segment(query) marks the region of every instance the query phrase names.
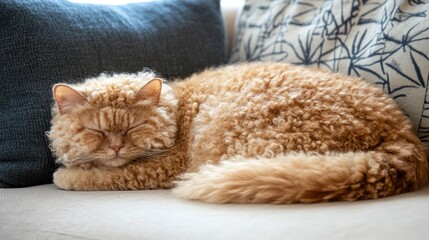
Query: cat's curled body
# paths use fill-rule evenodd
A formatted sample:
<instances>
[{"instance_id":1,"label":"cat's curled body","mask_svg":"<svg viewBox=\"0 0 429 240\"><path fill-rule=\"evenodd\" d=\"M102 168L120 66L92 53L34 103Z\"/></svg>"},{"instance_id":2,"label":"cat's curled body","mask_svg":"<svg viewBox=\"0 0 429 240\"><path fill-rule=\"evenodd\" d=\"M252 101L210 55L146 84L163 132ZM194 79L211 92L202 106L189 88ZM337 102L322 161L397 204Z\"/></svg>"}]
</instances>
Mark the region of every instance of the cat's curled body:
<instances>
[{"instance_id":1,"label":"cat's curled body","mask_svg":"<svg viewBox=\"0 0 429 240\"><path fill-rule=\"evenodd\" d=\"M56 103L53 109L52 127L49 136L58 162L64 164L54 175L54 182L59 188L73 190L115 190L171 188L177 196L211 202L262 203L283 203L370 199L388 196L417 189L428 183L428 167L426 150L414 132L410 122L395 103L379 89L357 78L280 63L265 63L258 62L231 65L198 73L184 80L167 84L157 80L149 81L155 77L152 73L104 75L71 88L63 85L54 87Z\"/></svg>"}]
</instances>

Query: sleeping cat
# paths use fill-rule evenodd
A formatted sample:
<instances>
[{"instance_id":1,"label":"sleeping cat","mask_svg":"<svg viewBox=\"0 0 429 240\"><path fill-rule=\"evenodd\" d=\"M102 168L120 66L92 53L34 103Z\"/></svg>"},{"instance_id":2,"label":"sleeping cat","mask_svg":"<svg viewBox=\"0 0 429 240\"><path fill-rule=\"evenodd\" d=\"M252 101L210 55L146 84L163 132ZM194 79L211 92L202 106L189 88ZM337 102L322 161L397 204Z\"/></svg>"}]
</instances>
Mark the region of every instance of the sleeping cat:
<instances>
[{"instance_id":1,"label":"sleeping cat","mask_svg":"<svg viewBox=\"0 0 429 240\"><path fill-rule=\"evenodd\" d=\"M268 63L256 62L232 65L207 70L183 80L166 83L151 73L101 75L77 85L58 84L53 87L55 102L51 129L49 135L53 152L61 166L54 174L54 182L60 189L75 190L116 190L174 188L173 193L180 197L218 203L304 203L341 200L375 199L418 189L428 183L428 167L426 150L414 132L410 122L395 103L380 90L357 78L281 63Z\"/></svg>"}]
</instances>

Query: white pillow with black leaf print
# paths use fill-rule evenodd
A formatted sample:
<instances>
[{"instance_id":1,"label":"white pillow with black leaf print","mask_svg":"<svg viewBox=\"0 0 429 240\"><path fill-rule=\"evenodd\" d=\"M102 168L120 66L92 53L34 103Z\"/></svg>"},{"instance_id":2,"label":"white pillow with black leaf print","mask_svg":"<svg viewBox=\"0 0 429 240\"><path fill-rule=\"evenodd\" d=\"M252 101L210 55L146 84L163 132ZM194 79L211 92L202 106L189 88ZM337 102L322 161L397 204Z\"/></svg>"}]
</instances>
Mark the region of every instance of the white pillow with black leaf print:
<instances>
[{"instance_id":1,"label":"white pillow with black leaf print","mask_svg":"<svg viewBox=\"0 0 429 240\"><path fill-rule=\"evenodd\" d=\"M429 3L419 0L324 0L320 1L304 0L299 1L291 0L247 0L237 20L232 54L230 62L249 61L280 61L308 65L346 74L358 76L377 85L397 101L411 119L421 139L429 147L429 100L428 91L429 69Z\"/></svg>"}]
</instances>

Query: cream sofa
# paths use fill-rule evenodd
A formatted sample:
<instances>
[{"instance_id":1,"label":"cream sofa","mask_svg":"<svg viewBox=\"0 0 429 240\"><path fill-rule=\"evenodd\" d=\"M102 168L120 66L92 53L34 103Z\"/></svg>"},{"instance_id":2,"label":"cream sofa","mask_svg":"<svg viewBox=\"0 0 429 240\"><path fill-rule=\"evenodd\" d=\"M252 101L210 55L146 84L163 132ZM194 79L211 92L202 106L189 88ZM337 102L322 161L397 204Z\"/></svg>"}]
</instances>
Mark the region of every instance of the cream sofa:
<instances>
[{"instance_id":1,"label":"cream sofa","mask_svg":"<svg viewBox=\"0 0 429 240\"><path fill-rule=\"evenodd\" d=\"M74 192L58 190L53 184L17 189L0 189L0 239L121 239L342 239L390 239L429 239L429 187L414 192L377 200L354 202L340 202L313 204L281 205L218 205L184 200L173 197L169 190L106 192ZM223 9L230 42L234 19L239 4L224 4Z\"/></svg>"},{"instance_id":2,"label":"cream sofa","mask_svg":"<svg viewBox=\"0 0 429 240\"><path fill-rule=\"evenodd\" d=\"M314 204L278 205L220 205L181 200L171 196L169 190L110 192L72 192L57 190L54 185L43 185L34 187L18 189L0 189L0 238L5 240L14 239L20 240L27 239L193 239L336 239L344 240L357 239L372 239L407 240L427 239L429 235L429 186L419 191L378 200L355 202L341 202Z\"/></svg>"}]
</instances>

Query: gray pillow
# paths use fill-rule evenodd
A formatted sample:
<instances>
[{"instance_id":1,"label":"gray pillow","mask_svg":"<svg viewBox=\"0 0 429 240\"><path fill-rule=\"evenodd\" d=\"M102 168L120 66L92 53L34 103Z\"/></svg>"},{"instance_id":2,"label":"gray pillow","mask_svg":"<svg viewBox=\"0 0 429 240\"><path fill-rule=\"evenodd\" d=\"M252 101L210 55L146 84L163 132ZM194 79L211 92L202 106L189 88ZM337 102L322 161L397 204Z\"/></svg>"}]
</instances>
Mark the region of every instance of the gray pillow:
<instances>
[{"instance_id":1,"label":"gray pillow","mask_svg":"<svg viewBox=\"0 0 429 240\"><path fill-rule=\"evenodd\" d=\"M0 187L20 187L46 183L50 182L55 165L50 153L45 133L50 127L50 110L52 102L51 88L54 83L76 81L108 71L121 72L136 72L148 67L156 71L166 78L184 77L210 66L226 63L226 50L223 25L218 0L165 0L116 6L85 4L74 3L62 0L1 0L0 5L0 175Z\"/></svg>"}]
</instances>

